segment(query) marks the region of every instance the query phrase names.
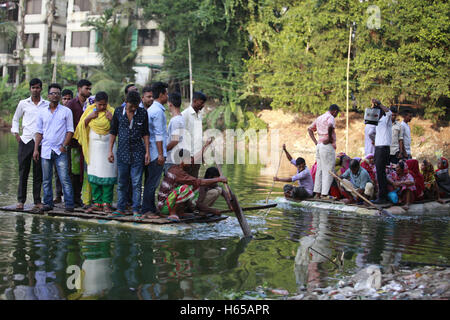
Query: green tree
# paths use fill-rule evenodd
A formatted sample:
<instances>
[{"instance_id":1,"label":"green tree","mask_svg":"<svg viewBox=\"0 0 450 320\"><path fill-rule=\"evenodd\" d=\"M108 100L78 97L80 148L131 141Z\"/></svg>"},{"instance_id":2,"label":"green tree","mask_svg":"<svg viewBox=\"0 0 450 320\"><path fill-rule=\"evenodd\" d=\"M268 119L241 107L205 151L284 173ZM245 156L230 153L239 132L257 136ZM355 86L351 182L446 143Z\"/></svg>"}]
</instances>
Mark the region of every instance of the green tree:
<instances>
[{"instance_id":1,"label":"green tree","mask_svg":"<svg viewBox=\"0 0 450 320\"><path fill-rule=\"evenodd\" d=\"M349 28L353 26L350 74L350 89L356 105L361 108L366 107L371 97L378 97L387 103L412 103L424 106L427 116L436 119L445 113L445 107L438 105L438 99L449 96L449 7L448 1L406 0L387 1L329 0L304 0L300 1L278 0L266 0L254 15L248 27L254 46L252 54L246 63L247 71L245 76L246 88L245 96L257 96L272 100L271 107L299 111L316 113L323 112L332 102L345 106L346 90L346 70ZM379 26L371 26L368 22L373 17L368 5L378 8L381 15Z\"/></svg>"},{"instance_id":2,"label":"green tree","mask_svg":"<svg viewBox=\"0 0 450 320\"><path fill-rule=\"evenodd\" d=\"M381 18L380 29L369 28L361 23L358 29L356 40L357 54L354 61L354 67L358 75L358 97L363 101L368 101L372 96L377 96L392 103L411 103L425 106L426 117L436 120L445 114L445 107L438 105L438 101L441 97L450 96L450 57L449 53L450 7L448 1L438 0L433 1L419 0L399 0L395 1L372 1L370 5L376 5L380 8ZM366 16L368 3L360 3L361 15Z\"/></svg>"}]
</instances>

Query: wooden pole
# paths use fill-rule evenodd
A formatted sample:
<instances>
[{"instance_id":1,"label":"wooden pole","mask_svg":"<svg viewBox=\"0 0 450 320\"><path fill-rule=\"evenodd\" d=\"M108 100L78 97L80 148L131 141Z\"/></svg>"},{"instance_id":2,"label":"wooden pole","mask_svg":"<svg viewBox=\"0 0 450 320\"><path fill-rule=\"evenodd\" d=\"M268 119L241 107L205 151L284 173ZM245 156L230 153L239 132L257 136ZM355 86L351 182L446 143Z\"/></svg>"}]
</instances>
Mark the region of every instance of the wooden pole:
<instances>
[{"instance_id":1,"label":"wooden pole","mask_svg":"<svg viewBox=\"0 0 450 320\"><path fill-rule=\"evenodd\" d=\"M376 205L359 193L358 192L351 184L351 182L349 183L345 183L341 178L331 171L328 172L341 183L341 184L346 186L350 190L352 194L358 197L368 204L368 205L373 207L381 212L382 214L393 218L392 214L390 213L386 210L381 207Z\"/></svg>"},{"instance_id":2,"label":"wooden pole","mask_svg":"<svg viewBox=\"0 0 450 320\"><path fill-rule=\"evenodd\" d=\"M346 140L345 153L348 154L348 150L349 132L349 78L350 58L351 49L352 35L352 26L350 26L349 39L348 53L347 70L346 75L347 73L346 93Z\"/></svg>"},{"instance_id":3,"label":"wooden pole","mask_svg":"<svg viewBox=\"0 0 450 320\"><path fill-rule=\"evenodd\" d=\"M189 60L189 74L190 92L190 105L192 105L193 101L193 84L192 73L192 69L191 52L190 40L188 37L188 42Z\"/></svg>"},{"instance_id":4,"label":"wooden pole","mask_svg":"<svg viewBox=\"0 0 450 320\"><path fill-rule=\"evenodd\" d=\"M56 83L57 67L58 50L60 45L60 39L58 36L57 46L55 54L55 61L53 71L52 79L52 83Z\"/></svg>"},{"instance_id":5,"label":"wooden pole","mask_svg":"<svg viewBox=\"0 0 450 320\"><path fill-rule=\"evenodd\" d=\"M266 205L268 202L268 200L272 192L275 182L274 180L272 183L272 186L266 198ZM275 176L279 175L278 174L278 173L280 166L283 153L283 151L282 149L280 156L277 170Z\"/></svg>"},{"instance_id":6,"label":"wooden pole","mask_svg":"<svg viewBox=\"0 0 450 320\"><path fill-rule=\"evenodd\" d=\"M232 208L240 225L244 235L244 237L252 237L251 229L250 228L248 224L242 209L236 196L232 191L228 183L224 183L225 187L225 192L229 198L232 206ZM217 167L221 176L223 176L220 164L216 163Z\"/></svg>"}]
</instances>

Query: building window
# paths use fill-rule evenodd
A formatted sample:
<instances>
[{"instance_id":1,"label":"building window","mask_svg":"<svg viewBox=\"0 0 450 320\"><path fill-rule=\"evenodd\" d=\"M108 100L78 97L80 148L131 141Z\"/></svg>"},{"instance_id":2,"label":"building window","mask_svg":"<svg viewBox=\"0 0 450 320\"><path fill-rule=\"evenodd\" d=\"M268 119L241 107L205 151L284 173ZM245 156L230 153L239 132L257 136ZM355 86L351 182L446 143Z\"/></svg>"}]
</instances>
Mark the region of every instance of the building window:
<instances>
[{"instance_id":1,"label":"building window","mask_svg":"<svg viewBox=\"0 0 450 320\"><path fill-rule=\"evenodd\" d=\"M138 45L141 46L158 46L159 44L159 30L153 29L140 29L142 30L138 30Z\"/></svg>"},{"instance_id":2,"label":"building window","mask_svg":"<svg viewBox=\"0 0 450 320\"><path fill-rule=\"evenodd\" d=\"M39 35L40 37L39 33L33 33L29 34L26 34L26 47L29 48L39 48Z\"/></svg>"},{"instance_id":3,"label":"building window","mask_svg":"<svg viewBox=\"0 0 450 320\"><path fill-rule=\"evenodd\" d=\"M74 4L73 9L74 12L81 11L91 11L91 5L90 0L74 0Z\"/></svg>"},{"instance_id":4,"label":"building window","mask_svg":"<svg viewBox=\"0 0 450 320\"><path fill-rule=\"evenodd\" d=\"M41 14L42 2L42 0L26 0L26 14Z\"/></svg>"},{"instance_id":5,"label":"building window","mask_svg":"<svg viewBox=\"0 0 450 320\"><path fill-rule=\"evenodd\" d=\"M81 32L72 32L71 45L71 47L89 47L90 37L90 32L88 31L85 31Z\"/></svg>"},{"instance_id":6,"label":"building window","mask_svg":"<svg viewBox=\"0 0 450 320\"><path fill-rule=\"evenodd\" d=\"M8 77L8 83L10 83L11 84L16 82L16 76L18 69L18 67L16 66L9 66L7 67Z\"/></svg>"}]
</instances>

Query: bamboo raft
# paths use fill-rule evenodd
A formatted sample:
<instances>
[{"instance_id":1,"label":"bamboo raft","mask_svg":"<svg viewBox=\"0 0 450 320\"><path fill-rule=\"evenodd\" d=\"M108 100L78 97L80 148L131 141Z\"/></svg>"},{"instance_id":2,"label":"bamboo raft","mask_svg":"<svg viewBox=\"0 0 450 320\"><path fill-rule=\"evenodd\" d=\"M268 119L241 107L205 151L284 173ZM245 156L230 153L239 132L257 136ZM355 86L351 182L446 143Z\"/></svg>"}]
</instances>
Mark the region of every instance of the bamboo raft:
<instances>
[{"instance_id":1,"label":"bamboo raft","mask_svg":"<svg viewBox=\"0 0 450 320\"><path fill-rule=\"evenodd\" d=\"M314 199L302 200L288 199L284 197L279 197L274 200L281 208L289 209L296 208L311 208L336 211L368 216L379 216L379 211L376 209L365 205L349 204L345 204L339 201L333 200L318 200ZM408 212L399 206L394 206L390 204L381 206L393 215L450 215L450 199L443 199L447 202L444 204L439 203L436 201L425 201L412 203L409 207Z\"/></svg>"},{"instance_id":2,"label":"bamboo raft","mask_svg":"<svg viewBox=\"0 0 450 320\"><path fill-rule=\"evenodd\" d=\"M63 207L59 204L55 205L54 209L50 211L42 213L37 211L32 210L33 205L27 203L22 210L18 210L15 205L12 205L0 207L0 213L5 212L10 212L28 214L44 217L85 221L98 224L109 225L119 225L147 231L157 232L164 234L180 234L193 229L222 221L230 217L223 214L219 216L213 214L209 214L205 216L198 216L182 218L178 221L173 221L162 217L155 219L143 219L137 220L131 215L123 217L116 217L108 216L104 214L95 212L93 213L85 213L83 209L76 207L74 212L65 212ZM257 210L267 208L274 207L278 204L269 204L271 205L243 208L244 211ZM230 212L230 210L222 210L221 213L225 213Z\"/></svg>"}]
</instances>

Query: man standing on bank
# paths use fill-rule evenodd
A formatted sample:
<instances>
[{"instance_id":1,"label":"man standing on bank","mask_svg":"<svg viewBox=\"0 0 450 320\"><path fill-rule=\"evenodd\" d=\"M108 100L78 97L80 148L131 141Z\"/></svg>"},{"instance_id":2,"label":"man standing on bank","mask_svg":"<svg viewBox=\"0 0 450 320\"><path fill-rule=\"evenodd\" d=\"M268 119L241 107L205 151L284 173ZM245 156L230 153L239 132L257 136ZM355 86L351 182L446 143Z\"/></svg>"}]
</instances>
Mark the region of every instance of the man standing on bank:
<instances>
[{"instance_id":1,"label":"man standing on bank","mask_svg":"<svg viewBox=\"0 0 450 320\"><path fill-rule=\"evenodd\" d=\"M36 126L36 142L33 157L35 161L41 160L42 164L43 185L44 197L44 206L41 211L49 211L53 209L52 172L54 162L56 164L58 175L62 184L66 212L73 212L74 208L73 191L68 169L68 157L67 153L71 139L74 133L73 120L73 116L71 110L66 107L59 104L61 97L61 87L57 84L51 84L48 89L48 98L50 102L49 106L40 113L37 119ZM38 147L42 141L41 154L39 153Z\"/></svg>"},{"instance_id":2,"label":"man standing on bank","mask_svg":"<svg viewBox=\"0 0 450 320\"><path fill-rule=\"evenodd\" d=\"M165 114L165 109L164 104L166 104L168 100L167 83L157 82L152 85L152 91L154 102L147 111L148 115L148 125L150 137L150 163L147 168L148 178L145 183L142 207L142 213L147 216L151 216L158 212L155 203L155 192L159 184L165 161L167 154L167 120Z\"/></svg>"},{"instance_id":3,"label":"man standing on bank","mask_svg":"<svg viewBox=\"0 0 450 320\"><path fill-rule=\"evenodd\" d=\"M31 95L29 98L20 101L18 105L13 118L11 131L15 136L19 144L18 154L19 170L18 203L15 209L23 210L27 194L27 183L35 146L36 120L39 113L47 107L49 102L41 98L42 82L40 79L34 78L29 82ZM42 210L41 196L42 176L41 161L33 161L33 195L35 207L33 209ZM19 136L19 121L22 117L22 125L23 129L22 136Z\"/></svg>"},{"instance_id":4,"label":"man standing on bank","mask_svg":"<svg viewBox=\"0 0 450 320\"><path fill-rule=\"evenodd\" d=\"M390 162L390 148L392 140L392 111L383 105L382 105L380 101L376 99L372 99L372 102L376 108L381 109L380 119L376 128L375 149L375 154L374 156L375 160L376 172L379 189L378 198L372 202L378 204L383 204L388 203L387 193L388 195L388 184L386 171L386 167Z\"/></svg>"},{"instance_id":5,"label":"man standing on bank","mask_svg":"<svg viewBox=\"0 0 450 320\"><path fill-rule=\"evenodd\" d=\"M338 114L340 110L339 106L335 104L332 104L327 112L316 119L307 130L316 147L316 154L317 168L314 186L315 199L320 197L324 199L329 198L328 194L332 183L334 179L329 172L330 171L334 172L336 160L335 152L336 148L335 118ZM314 131L317 131L319 140L317 141L314 135Z\"/></svg>"},{"instance_id":6,"label":"man standing on bank","mask_svg":"<svg viewBox=\"0 0 450 320\"><path fill-rule=\"evenodd\" d=\"M191 153L191 160L194 161L194 155L198 154L202 150L203 146L203 139L202 114L201 112L205 105L207 99L206 95L201 92L194 92L192 104L187 109L182 112L182 114L185 124L185 129L190 135L190 145L184 145L189 149ZM198 158L197 163L192 163L193 165L188 168L188 174L196 178L198 178L200 168L203 161L203 157L199 159ZM189 141L187 138L186 142Z\"/></svg>"},{"instance_id":7,"label":"man standing on bank","mask_svg":"<svg viewBox=\"0 0 450 320\"><path fill-rule=\"evenodd\" d=\"M70 173L73 187L75 206L84 207L81 199L81 195L83 183L84 165L84 159L82 153L82 148L76 139L72 139L69 150L70 164ZM92 104L95 101L89 101L91 94L91 89L92 85L90 81L85 79L83 79L77 82L77 96L68 103L67 106L73 113L73 126L76 128L84 111L88 105Z\"/></svg>"}]
</instances>

